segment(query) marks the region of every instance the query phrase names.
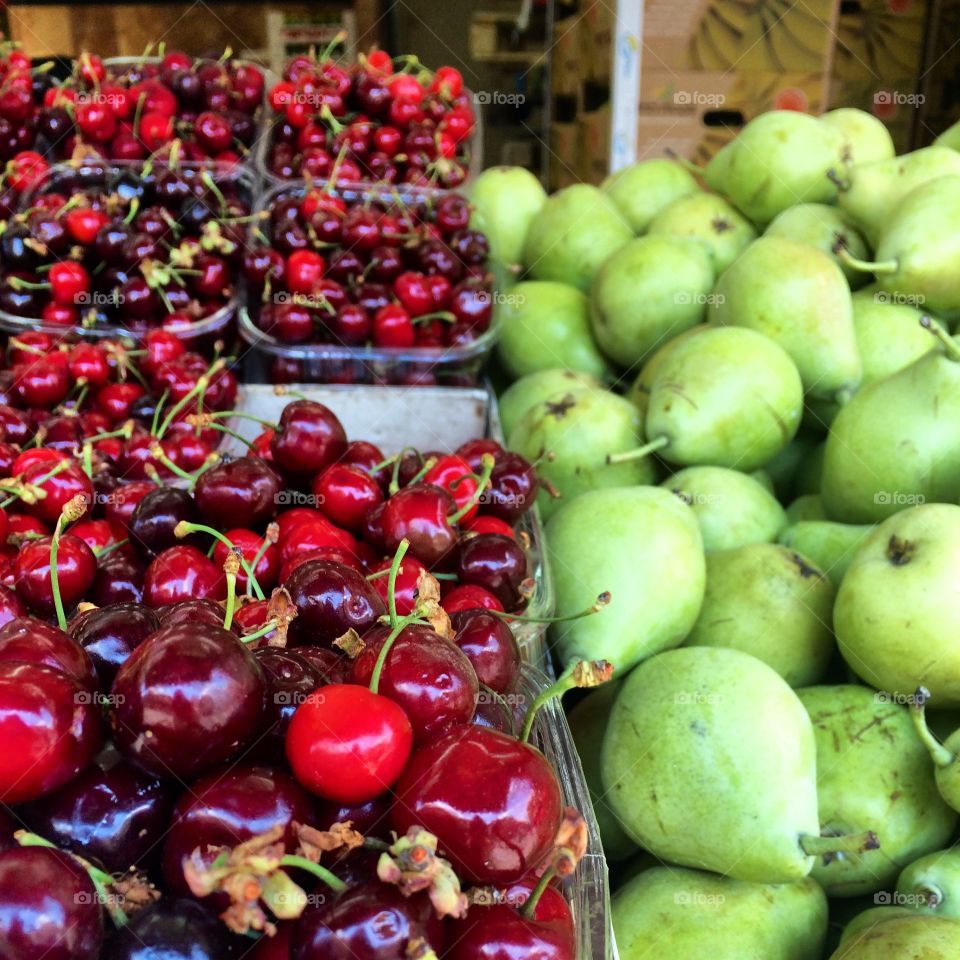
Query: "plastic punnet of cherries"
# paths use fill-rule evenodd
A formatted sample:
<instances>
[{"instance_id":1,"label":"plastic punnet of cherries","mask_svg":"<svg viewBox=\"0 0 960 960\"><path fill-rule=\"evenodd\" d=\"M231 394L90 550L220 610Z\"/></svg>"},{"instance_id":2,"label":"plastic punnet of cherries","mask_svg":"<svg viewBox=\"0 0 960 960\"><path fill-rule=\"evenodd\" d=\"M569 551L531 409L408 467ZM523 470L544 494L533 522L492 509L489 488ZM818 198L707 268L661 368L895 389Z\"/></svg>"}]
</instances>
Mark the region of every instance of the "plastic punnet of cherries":
<instances>
[{"instance_id":1,"label":"plastic punnet of cherries","mask_svg":"<svg viewBox=\"0 0 960 960\"><path fill-rule=\"evenodd\" d=\"M577 811L565 807L557 775L543 754L528 742L537 706L552 694L607 678L607 664L578 664L531 701L521 690L521 656L509 620L521 618L530 586L523 537L516 527L539 489L533 466L488 438L468 442L453 453L405 452L388 457L370 443L349 439L332 411L309 399L296 399L235 458L210 454L194 469L177 465L164 439L175 422L184 436L229 433L230 412L207 396L225 374L217 360L184 391L184 356L157 361L158 344L139 360L163 391L149 419L132 402L118 436L85 436L103 423L79 426L77 442L48 443L56 421L85 419L69 404L4 444L2 525L5 551L0 583L0 948L5 960L139 960L161 954L198 960L251 956L261 960L406 960L410 958L577 957L573 918L559 885L586 850L586 826ZM152 436L147 452L174 477L121 483L102 444L129 443L128 430ZM76 388L92 372L92 356L79 377L77 348L54 348L43 362L64 365ZM109 377L119 377L117 358L103 347ZM14 370L34 355L22 346Z\"/></svg>"}]
</instances>

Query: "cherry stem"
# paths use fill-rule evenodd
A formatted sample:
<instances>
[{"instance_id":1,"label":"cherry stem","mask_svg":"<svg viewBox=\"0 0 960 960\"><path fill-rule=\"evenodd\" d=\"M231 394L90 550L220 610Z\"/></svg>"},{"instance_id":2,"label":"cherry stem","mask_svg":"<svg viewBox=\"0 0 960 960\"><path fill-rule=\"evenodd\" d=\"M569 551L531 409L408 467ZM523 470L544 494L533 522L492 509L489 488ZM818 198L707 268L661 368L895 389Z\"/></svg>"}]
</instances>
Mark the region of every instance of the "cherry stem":
<instances>
[{"instance_id":1,"label":"cherry stem","mask_svg":"<svg viewBox=\"0 0 960 960\"><path fill-rule=\"evenodd\" d=\"M156 435L159 423L159 417L163 407L169 397L169 389L165 389L161 395L156 405L151 423L150 434Z\"/></svg>"},{"instance_id":2,"label":"cherry stem","mask_svg":"<svg viewBox=\"0 0 960 960\"><path fill-rule=\"evenodd\" d=\"M528 622L545 624L550 623L566 622L583 618L600 612L611 601L611 595L608 591L598 595L597 600L589 607L570 615L553 617L532 617L514 614L491 609L484 609L486 613L507 621Z\"/></svg>"},{"instance_id":3,"label":"cherry stem","mask_svg":"<svg viewBox=\"0 0 960 960\"><path fill-rule=\"evenodd\" d=\"M150 449L150 455L176 476L191 483L191 485L195 483L197 478L186 471L172 461L163 450L159 443L155 443Z\"/></svg>"},{"instance_id":4,"label":"cherry stem","mask_svg":"<svg viewBox=\"0 0 960 960\"><path fill-rule=\"evenodd\" d=\"M661 436L636 449L614 454L609 454L605 457L607 465L612 465L631 461L644 458L658 451L669 444L669 438L665 436Z\"/></svg>"},{"instance_id":5,"label":"cherry stem","mask_svg":"<svg viewBox=\"0 0 960 960\"><path fill-rule=\"evenodd\" d=\"M226 362L223 358L214 361L204 374L199 377L196 384L170 410L164 420L157 434L158 440L162 437L173 421L177 414L187 406L193 398L204 393L209 385L210 379L224 367Z\"/></svg>"},{"instance_id":6,"label":"cherry stem","mask_svg":"<svg viewBox=\"0 0 960 960\"><path fill-rule=\"evenodd\" d=\"M491 475L495 465L494 457L488 453L484 453L481 459L482 470L478 480L477 488L463 506L453 514L446 518L451 525L457 523L476 506L489 484Z\"/></svg>"},{"instance_id":7,"label":"cherry stem","mask_svg":"<svg viewBox=\"0 0 960 960\"><path fill-rule=\"evenodd\" d=\"M244 559L240 550L231 540L219 531L207 525L180 520L174 529L174 533L177 538L183 538L193 533L203 533L211 536L226 546L229 551L237 554L242 568L248 579L248 583L252 585L255 594L258 600L264 600L265 596L248 562Z\"/></svg>"},{"instance_id":8,"label":"cherry stem","mask_svg":"<svg viewBox=\"0 0 960 960\"><path fill-rule=\"evenodd\" d=\"M256 631L249 634L242 635L240 638L242 642L249 643L259 639L269 634L279 626L279 620L275 618L268 621L260 628Z\"/></svg>"},{"instance_id":9,"label":"cherry stem","mask_svg":"<svg viewBox=\"0 0 960 960\"><path fill-rule=\"evenodd\" d=\"M539 902L543 894L553 879L556 873L555 867L552 865L546 869L523 906L520 910L521 915L528 919L532 919L534 915Z\"/></svg>"},{"instance_id":10,"label":"cherry stem","mask_svg":"<svg viewBox=\"0 0 960 960\"><path fill-rule=\"evenodd\" d=\"M410 546L408 539L403 539L398 546L389 571L387 595L391 627L396 628L399 619L396 608L396 582L403 558Z\"/></svg>"},{"instance_id":11,"label":"cherry stem","mask_svg":"<svg viewBox=\"0 0 960 960\"><path fill-rule=\"evenodd\" d=\"M269 535L265 535L261 544L249 565L250 571L255 571L257 567L267 551L274 541ZM255 577L248 576L246 591L247 597L251 596L253 588L253 584L257 582ZM264 595L257 599L265 599Z\"/></svg>"},{"instance_id":12,"label":"cherry stem","mask_svg":"<svg viewBox=\"0 0 960 960\"><path fill-rule=\"evenodd\" d=\"M280 859L280 865L305 870L322 881L337 894L343 893L347 888L347 884L336 876L332 872L308 859L297 855L287 854Z\"/></svg>"},{"instance_id":13,"label":"cherry stem","mask_svg":"<svg viewBox=\"0 0 960 960\"><path fill-rule=\"evenodd\" d=\"M872 831L866 831L861 833L838 836L820 836L804 835L799 838L799 844L805 855L817 857L845 853L860 853L870 850L879 849L880 845L876 834Z\"/></svg>"},{"instance_id":14,"label":"cherry stem","mask_svg":"<svg viewBox=\"0 0 960 960\"><path fill-rule=\"evenodd\" d=\"M424 461L421 468L411 479L407 485L411 485L420 481L436 463L436 458L431 457Z\"/></svg>"},{"instance_id":15,"label":"cherry stem","mask_svg":"<svg viewBox=\"0 0 960 960\"><path fill-rule=\"evenodd\" d=\"M939 341L943 346L947 356L951 361L960 362L960 348L954 340L930 317L925 315L920 318L920 325Z\"/></svg>"},{"instance_id":16,"label":"cherry stem","mask_svg":"<svg viewBox=\"0 0 960 960\"><path fill-rule=\"evenodd\" d=\"M940 768L946 768L955 762L956 756L934 737L927 724L925 713L926 705L931 696L930 691L924 687L919 687L914 694L910 706L911 717L919 737L928 751L935 765Z\"/></svg>"},{"instance_id":17,"label":"cherry stem","mask_svg":"<svg viewBox=\"0 0 960 960\"><path fill-rule=\"evenodd\" d=\"M392 628L391 632L384 643L378 655L368 688L372 693L377 694L381 675L388 655L394 643L406 627L414 623L423 622L415 612L408 616L400 619Z\"/></svg>"},{"instance_id":18,"label":"cherry stem","mask_svg":"<svg viewBox=\"0 0 960 960\"><path fill-rule=\"evenodd\" d=\"M204 427L216 430L232 437L236 440L242 443L254 454L261 459L263 458L252 442L241 435L237 432L221 424L215 423L208 423L202 424L198 420L198 428Z\"/></svg>"},{"instance_id":19,"label":"cherry stem","mask_svg":"<svg viewBox=\"0 0 960 960\"><path fill-rule=\"evenodd\" d=\"M124 538L124 539L108 545L98 551L95 551L98 560L103 557L108 555L121 547L126 545L130 542L129 538Z\"/></svg>"},{"instance_id":20,"label":"cherry stem","mask_svg":"<svg viewBox=\"0 0 960 960\"><path fill-rule=\"evenodd\" d=\"M67 504L59 516L51 539L50 552L50 572L51 588L58 625L61 630L66 632L68 627L59 586L59 579L57 561L58 555L59 541L66 523L70 522L72 516L68 511L69 504Z\"/></svg>"},{"instance_id":21,"label":"cherry stem","mask_svg":"<svg viewBox=\"0 0 960 960\"><path fill-rule=\"evenodd\" d=\"M877 274L887 274L896 272L899 268L899 263L896 259L876 262L866 261L855 257L843 246L834 245L834 254L843 264L859 271Z\"/></svg>"},{"instance_id":22,"label":"cherry stem","mask_svg":"<svg viewBox=\"0 0 960 960\"><path fill-rule=\"evenodd\" d=\"M388 490L391 496L397 493L399 489L399 470L403 459L407 453L415 454L420 460L422 465L423 459L419 451L413 447L404 447L396 456L393 461L392 475Z\"/></svg>"},{"instance_id":23,"label":"cherry stem","mask_svg":"<svg viewBox=\"0 0 960 960\"><path fill-rule=\"evenodd\" d=\"M254 421L270 429L278 430L280 426L276 423L246 412L234 411L216 411L207 415L211 418L235 417Z\"/></svg>"},{"instance_id":24,"label":"cherry stem","mask_svg":"<svg viewBox=\"0 0 960 960\"><path fill-rule=\"evenodd\" d=\"M526 744L529 740L537 713L550 700L560 697L566 692L575 688L592 688L607 682L613 674L613 666L607 661L601 660L593 661L576 661L570 664L556 681L544 690L535 698L526 715L519 739Z\"/></svg>"}]
</instances>

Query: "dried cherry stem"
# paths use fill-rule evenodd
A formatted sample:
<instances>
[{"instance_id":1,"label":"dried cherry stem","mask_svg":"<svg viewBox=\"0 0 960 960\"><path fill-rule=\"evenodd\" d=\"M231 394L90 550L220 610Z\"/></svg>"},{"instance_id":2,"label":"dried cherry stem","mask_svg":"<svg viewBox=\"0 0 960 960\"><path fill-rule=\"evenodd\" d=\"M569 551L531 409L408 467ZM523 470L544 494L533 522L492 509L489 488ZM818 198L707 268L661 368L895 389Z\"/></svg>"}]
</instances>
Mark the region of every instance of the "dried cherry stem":
<instances>
[{"instance_id":1,"label":"dried cherry stem","mask_svg":"<svg viewBox=\"0 0 960 960\"><path fill-rule=\"evenodd\" d=\"M491 476L495 465L494 457L488 453L484 453L481 459L482 470L478 478L477 488L466 503L454 513L447 517L447 521L452 525L457 523L479 503L481 497L489 485Z\"/></svg>"},{"instance_id":2,"label":"dried cherry stem","mask_svg":"<svg viewBox=\"0 0 960 960\"><path fill-rule=\"evenodd\" d=\"M931 697L930 691L926 688L921 686L916 691L910 704L910 711L914 726L922 742L928 751L935 765L939 768L948 767L956 761L956 756L941 743L932 733L927 725L925 713L926 705Z\"/></svg>"},{"instance_id":3,"label":"dried cherry stem","mask_svg":"<svg viewBox=\"0 0 960 960\"><path fill-rule=\"evenodd\" d=\"M539 902L543 894L552 881L556 873L556 868L552 865L546 869L519 912L527 919L532 919L534 915Z\"/></svg>"},{"instance_id":4,"label":"dried cherry stem","mask_svg":"<svg viewBox=\"0 0 960 960\"><path fill-rule=\"evenodd\" d=\"M179 540L193 533L203 533L211 536L226 546L228 550L238 556L240 565L248 579L258 600L266 599L264 594L256 578L252 566L243 558L241 550L226 536L214 528L204 524L180 520L174 529L174 534Z\"/></svg>"},{"instance_id":5,"label":"dried cherry stem","mask_svg":"<svg viewBox=\"0 0 960 960\"><path fill-rule=\"evenodd\" d=\"M604 660L578 661L570 664L553 684L544 690L535 698L526 715L519 739L523 742L528 742L537 713L548 701L561 696L566 692L575 688L587 689L601 685L609 680L613 673L613 665Z\"/></svg>"},{"instance_id":6,"label":"dried cherry stem","mask_svg":"<svg viewBox=\"0 0 960 960\"><path fill-rule=\"evenodd\" d=\"M88 504L85 495L79 494L65 504L58 519L51 539L50 554L50 571L51 589L58 625L66 633L68 626L60 591L57 562L59 542L65 526L78 520L86 513Z\"/></svg>"},{"instance_id":7,"label":"dried cherry stem","mask_svg":"<svg viewBox=\"0 0 960 960\"><path fill-rule=\"evenodd\" d=\"M280 866L301 869L309 873L323 882L337 894L343 893L347 888L347 884L325 868L304 857L292 854L286 854L280 860Z\"/></svg>"},{"instance_id":8,"label":"dried cherry stem","mask_svg":"<svg viewBox=\"0 0 960 960\"><path fill-rule=\"evenodd\" d=\"M631 461L644 458L668 445L670 441L668 437L661 436L636 449L614 454L608 454L605 459L606 465L612 465Z\"/></svg>"}]
</instances>

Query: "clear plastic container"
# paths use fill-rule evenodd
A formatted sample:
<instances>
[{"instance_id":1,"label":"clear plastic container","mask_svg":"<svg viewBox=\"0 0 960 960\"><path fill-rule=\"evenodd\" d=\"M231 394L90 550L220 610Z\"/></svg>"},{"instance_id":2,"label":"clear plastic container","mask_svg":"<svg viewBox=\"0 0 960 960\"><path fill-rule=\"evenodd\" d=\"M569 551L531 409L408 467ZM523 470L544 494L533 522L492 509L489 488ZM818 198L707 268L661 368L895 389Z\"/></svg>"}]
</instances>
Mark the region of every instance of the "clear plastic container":
<instances>
[{"instance_id":1,"label":"clear plastic container","mask_svg":"<svg viewBox=\"0 0 960 960\"><path fill-rule=\"evenodd\" d=\"M246 308L240 311L238 323L240 335L251 349L246 358L248 382L373 384L411 386L472 386L478 382L481 369L497 340L500 308L496 290L504 288L504 279L492 259L488 267L494 275L493 313L489 327L475 340L466 345L436 348L415 347L411 348L355 347L338 344L284 344L258 328L249 312L253 305L248 300ZM344 184L331 189L331 193L349 202L379 201L385 203L429 201L441 195L438 191L407 186L380 185L367 187ZM308 187L304 181L292 181L273 188L262 195L257 205L258 212L267 211L278 197L302 197Z\"/></svg>"}]
</instances>

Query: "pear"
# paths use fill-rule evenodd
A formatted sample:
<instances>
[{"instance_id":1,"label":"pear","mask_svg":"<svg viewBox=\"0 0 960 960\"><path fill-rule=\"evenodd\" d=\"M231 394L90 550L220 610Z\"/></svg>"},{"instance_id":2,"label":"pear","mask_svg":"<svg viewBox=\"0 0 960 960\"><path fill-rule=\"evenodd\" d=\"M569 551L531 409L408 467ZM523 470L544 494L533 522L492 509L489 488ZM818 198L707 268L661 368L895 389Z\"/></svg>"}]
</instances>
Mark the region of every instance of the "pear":
<instances>
[{"instance_id":1,"label":"pear","mask_svg":"<svg viewBox=\"0 0 960 960\"><path fill-rule=\"evenodd\" d=\"M700 526L705 551L725 550L748 544L772 542L786 524L786 514L772 493L754 478L741 472L721 467L700 466L683 469L660 484L690 504Z\"/></svg>"},{"instance_id":2,"label":"pear","mask_svg":"<svg viewBox=\"0 0 960 960\"><path fill-rule=\"evenodd\" d=\"M922 915L905 908L881 907L866 912L870 917L859 917L851 922L852 931L845 934L838 949L831 955L830 960L953 960L960 955L960 923L946 918Z\"/></svg>"},{"instance_id":3,"label":"pear","mask_svg":"<svg viewBox=\"0 0 960 960\"><path fill-rule=\"evenodd\" d=\"M654 957L683 959L709 957L713 960L820 960L827 929L827 902L822 890L809 878L788 884L757 884L677 867L658 867L642 872L614 894L612 905L612 919L620 960L649 960Z\"/></svg>"},{"instance_id":4,"label":"pear","mask_svg":"<svg viewBox=\"0 0 960 960\"><path fill-rule=\"evenodd\" d=\"M585 184L574 184L552 195L531 222L524 244L523 263L532 278L566 282L586 292L601 264L613 253L633 237L633 230L615 202L596 187Z\"/></svg>"},{"instance_id":5,"label":"pear","mask_svg":"<svg viewBox=\"0 0 960 960\"><path fill-rule=\"evenodd\" d=\"M835 254L838 247L848 251L854 258L865 259L869 256L869 249L863 237L848 219L834 206L809 203L790 207L777 216L766 229L764 236L779 236L816 247L836 261L852 288L861 287L869 281L864 273L846 264Z\"/></svg>"},{"instance_id":6,"label":"pear","mask_svg":"<svg viewBox=\"0 0 960 960\"><path fill-rule=\"evenodd\" d=\"M922 312L911 305L895 302L888 296L873 290L859 290L852 296L853 318L858 347L863 365L861 388L891 375L928 353L934 348L930 335L921 325Z\"/></svg>"},{"instance_id":7,"label":"pear","mask_svg":"<svg viewBox=\"0 0 960 960\"><path fill-rule=\"evenodd\" d=\"M701 244L688 238L665 236L645 236L631 241L607 259L597 274L590 291L590 321L594 336L603 352L620 366L629 367L642 360L652 351L675 335L703 321L709 296L714 284L714 269L708 252Z\"/></svg>"},{"instance_id":8,"label":"pear","mask_svg":"<svg viewBox=\"0 0 960 960\"><path fill-rule=\"evenodd\" d=\"M934 145L946 147L960 152L960 121L957 121L941 133L934 142Z\"/></svg>"},{"instance_id":9,"label":"pear","mask_svg":"<svg viewBox=\"0 0 960 960\"><path fill-rule=\"evenodd\" d=\"M789 207L802 202L830 203L837 195L837 186L830 176L842 167L843 138L838 132L811 116L794 111L781 110L764 113L751 120L734 140L712 159L703 172L709 187L728 198L753 224L764 226Z\"/></svg>"},{"instance_id":10,"label":"pear","mask_svg":"<svg viewBox=\"0 0 960 960\"><path fill-rule=\"evenodd\" d=\"M854 389L863 375L853 325L850 290L841 270L830 256L815 248L783 237L765 236L752 243L720 278L708 308L708 321L713 324L746 327L764 334L782 346L796 363L806 390L814 397L832 398L838 391Z\"/></svg>"},{"instance_id":11,"label":"pear","mask_svg":"<svg viewBox=\"0 0 960 960\"><path fill-rule=\"evenodd\" d=\"M601 188L629 223L634 233L638 235L645 232L652 219L662 210L679 198L700 191L696 180L682 165L670 159L656 158L642 161L622 169L612 174L603 181Z\"/></svg>"},{"instance_id":12,"label":"pear","mask_svg":"<svg viewBox=\"0 0 960 960\"><path fill-rule=\"evenodd\" d=\"M775 489L772 477L763 467L752 471L747 475L756 481L764 489L773 496L775 496Z\"/></svg>"},{"instance_id":13,"label":"pear","mask_svg":"<svg viewBox=\"0 0 960 960\"><path fill-rule=\"evenodd\" d=\"M960 174L960 154L944 146L930 146L893 158L865 163L857 163L848 171L847 180L838 197L839 207L859 228L871 246L876 246L884 227L904 197L917 187L939 177Z\"/></svg>"},{"instance_id":14,"label":"pear","mask_svg":"<svg viewBox=\"0 0 960 960\"><path fill-rule=\"evenodd\" d=\"M908 506L926 502L956 502L960 496L960 348L944 336L942 349L938 347L903 369L858 391L839 413L828 435L823 467L821 496L829 518L850 523L878 522Z\"/></svg>"},{"instance_id":15,"label":"pear","mask_svg":"<svg viewBox=\"0 0 960 960\"><path fill-rule=\"evenodd\" d=\"M667 235L692 238L702 243L710 254L716 275L721 274L758 235L754 226L723 198L715 194L699 191L676 200L658 213L649 224L648 235Z\"/></svg>"},{"instance_id":16,"label":"pear","mask_svg":"<svg viewBox=\"0 0 960 960\"><path fill-rule=\"evenodd\" d=\"M499 412L501 427L504 435L509 436L524 413L534 405L553 396L590 388L601 388L602 384L597 378L585 373L564 368L551 368L526 375L507 388L499 397Z\"/></svg>"},{"instance_id":17,"label":"pear","mask_svg":"<svg viewBox=\"0 0 960 960\"><path fill-rule=\"evenodd\" d=\"M547 194L537 177L524 167L494 166L483 171L470 185L469 194L472 206L471 226L485 233L489 242L491 259L513 271L519 270L525 238L531 223L540 212L547 200Z\"/></svg>"},{"instance_id":18,"label":"pear","mask_svg":"<svg viewBox=\"0 0 960 960\"><path fill-rule=\"evenodd\" d=\"M820 122L829 126L838 131L843 141L843 158L848 166L869 162L892 159L895 155L895 147L890 132L884 123L871 113L855 108L839 108L827 112L819 118Z\"/></svg>"},{"instance_id":19,"label":"pear","mask_svg":"<svg viewBox=\"0 0 960 960\"><path fill-rule=\"evenodd\" d=\"M507 371L512 377L520 377L545 369L560 367L582 372L600 380L612 379L612 371L595 344L590 329L587 295L574 287L553 281L529 281L516 284L505 294L500 316L500 338L497 345L498 355Z\"/></svg>"},{"instance_id":20,"label":"pear","mask_svg":"<svg viewBox=\"0 0 960 960\"><path fill-rule=\"evenodd\" d=\"M598 615L556 624L553 631L555 652L562 663L576 659L608 659L618 671L624 671L651 654L680 644L695 622L704 596L705 563L700 530L692 510L673 494L657 487L637 487L593 490L562 506L548 523L545 531L546 551L556 591L558 616L568 616L589 607L604 590L613 595L608 606Z\"/></svg>"},{"instance_id":21,"label":"pear","mask_svg":"<svg viewBox=\"0 0 960 960\"><path fill-rule=\"evenodd\" d=\"M831 624L835 590L829 579L806 558L778 544L755 543L731 549L708 553L706 559L706 589L699 617L684 644L688 646L729 648L747 653L769 665L794 688L819 682L825 674L834 649Z\"/></svg>"},{"instance_id":22,"label":"pear","mask_svg":"<svg viewBox=\"0 0 960 960\"><path fill-rule=\"evenodd\" d=\"M960 707L960 648L955 639L960 633L957 571L960 567L960 505L927 504L906 509L878 525L857 552L839 587L834 610L834 628L841 653L852 670L870 685L898 696L909 697L921 686L930 689L937 707Z\"/></svg>"},{"instance_id":23,"label":"pear","mask_svg":"<svg viewBox=\"0 0 960 960\"><path fill-rule=\"evenodd\" d=\"M668 462L683 465L717 465L747 471L761 467L789 443L799 426L802 409L802 386L797 369L786 352L770 339L750 330L738 328L712 328L674 344L663 354L649 383L645 423L650 443L647 449L612 457L614 463L655 450Z\"/></svg>"},{"instance_id":24,"label":"pear","mask_svg":"<svg viewBox=\"0 0 960 960\"><path fill-rule=\"evenodd\" d=\"M914 730L908 708L860 685L814 686L797 692L813 723L817 749L817 789L822 832L843 834L874 830L879 838L881 847L856 856L827 857L817 861L812 874L830 896L853 896L878 891L893 884L902 869L916 858L941 847L952 835L958 816L943 802L935 784L931 760Z\"/></svg>"},{"instance_id":25,"label":"pear","mask_svg":"<svg viewBox=\"0 0 960 960\"><path fill-rule=\"evenodd\" d=\"M908 906L921 912L960 921L960 848L952 847L928 854L912 862L901 873L896 884L896 901L898 905Z\"/></svg>"},{"instance_id":26,"label":"pear","mask_svg":"<svg viewBox=\"0 0 960 960\"><path fill-rule=\"evenodd\" d=\"M960 231L955 230L960 213L960 176L942 176L917 187L903 198L885 221L876 248L876 260L872 263L863 263L846 256L847 262L877 274L880 286L888 292L913 298L927 310L946 314L960 309L960 277L956 268L960 255ZM960 153L950 151L952 155L960 165Z\"/></svg>"},{"instance_id":27,"label":"pear","mask_svg":"<svg viewBox=\"0 0 960 960\"><path fill-rule=\"evenodd\" d=\"M665 358L684 341L708 329L707 324L700 324L675 336L662 345L649 356L641 368L640 372L625 393L625 397L637 406L641 416L645 418L649 403L650 389L655 373Z\"/></svg>"},{"instance_id":28,"label":"pear","mask_svg":"<svg viewBox=\"0 0 960 960\"><path fill-rule=\"evenodd\" d=\"M845 524L824 520L814 519L794 521L782 531L777 539L779 543L810 558L813 564L826 573L835 587L839 586L857 551L874 529L873 525L861 525Z\"/></svg>"},{"instance_id":29,"label":"pear","mask_svg":"<svg viewBox=\"0 0 960 960\"><path fill-rule=\"evenodd\" d=\"M637 845L626 835L606 800L601 774L601 752L603 739L611 710L619 684L614 681L605 684L585 696L567 715L570 728L583 770L600 833L604 854L608 861L621 861L633 857L637 852Z\"/></svg>"},{"instance_id":30,"label":"pear","mask_svg":"<svg viewBox=\"0 0 960 960\"><path fill-rule=\"evenodd\" d=\"M785 512L789 523L793 524L804 521L817 520L826 520L826 514L819 494L803 494L792 501L787 507Z\"/></svg>"},{"instance_id":31,"label":"pear","mask_svg":"<svg viewBox=\"0 0 960 960\"><path fill-rule=\"evenodd\" d=\"M649 460L639 458L617 463L613 458L619 453L633 450L643 437L640 417L635 405L603 389L586 389L558 395L534 405L523 414L508 437L508 447L538 464L538 474L545 482L537 499L543 520L549 519L562 502L598 488L650 483L654 481L654 466ZM551 485L560 496L550 491Z\"/></svg>"},{"instance_id":32,"label":"pear","mask_svg":"<svg viewBox=\"0 0 960 960\"><path fill-rule=\"evenodd\" d=\"M821 838L817 809L815 740L809 717L793 690L772 668L745 653L725 648L685 647L651 656L628 675L617 696L603 745L602 769L608 800L627 833L655 856L679 865L704 869L759 883L790 883L809 875L816 856L875 845L875 836Z\"/></svg>"},{"instance_id":33,"label":"pear","mask_svg":"<svg viewBox=\"0 0 960 960\"><path fill-rule=\"evenodd\" d=\"M960 732L956 730L950 733L942 743L936 738L927 725L925 708L930 695L926 687L921 687L909 698L911 711L918 735L928 751L935 767L935 776L938 789L945 802L953 809L960 811Z\"/></svg>"}]
</instances>

